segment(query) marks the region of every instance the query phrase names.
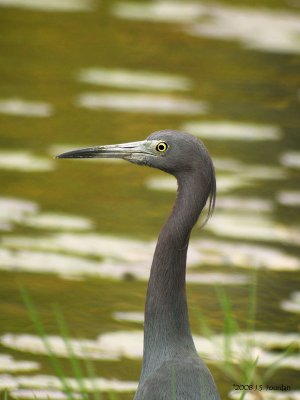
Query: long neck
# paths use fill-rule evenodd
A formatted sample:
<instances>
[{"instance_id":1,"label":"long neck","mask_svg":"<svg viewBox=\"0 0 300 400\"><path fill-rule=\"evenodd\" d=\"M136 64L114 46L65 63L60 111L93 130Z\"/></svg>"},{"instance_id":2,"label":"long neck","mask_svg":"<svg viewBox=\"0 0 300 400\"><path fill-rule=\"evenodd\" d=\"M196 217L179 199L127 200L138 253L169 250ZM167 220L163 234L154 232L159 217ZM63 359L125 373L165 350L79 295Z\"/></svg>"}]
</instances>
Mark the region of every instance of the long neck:
<instances>
[{"instance_id":1,"label":"long neck","mask_svg":"<svg viewBox=\"0 0 300 400\"><path fill-rule=\"evenodd\" d=\"M165 360L172 358L179 352L190 351L195 351L195 349L190 330L186 297L185 275L186 271L186 258L190 233L200 214L206 202L207 194L202 192L203 183L200 175L188 175L178 177L178 190L176 200L172 212L160 233L155 251L149 280L145 310L144 341L144 350L141 382Z\"/></svg>"}]
</instances>

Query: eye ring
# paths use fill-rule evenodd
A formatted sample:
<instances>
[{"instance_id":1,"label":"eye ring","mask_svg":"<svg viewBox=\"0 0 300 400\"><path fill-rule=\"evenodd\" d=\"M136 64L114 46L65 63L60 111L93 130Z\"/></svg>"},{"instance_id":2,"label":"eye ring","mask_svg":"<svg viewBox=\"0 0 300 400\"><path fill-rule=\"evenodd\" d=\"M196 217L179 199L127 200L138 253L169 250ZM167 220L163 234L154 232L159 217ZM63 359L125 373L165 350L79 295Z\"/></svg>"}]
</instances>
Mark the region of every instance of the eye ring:
<instances>
[{"instance_id":1,"label":"eye ring","mask_svg":"<svg viewBox=\"0 0 300 400\"><path fill-rule=\"evenodd\" d=\"M164 152L166 152L168 148L168 147L167 143L162 141L163 142L159 142L156 146L156 150L161 153Z\"/></svg>"}]
</instances>

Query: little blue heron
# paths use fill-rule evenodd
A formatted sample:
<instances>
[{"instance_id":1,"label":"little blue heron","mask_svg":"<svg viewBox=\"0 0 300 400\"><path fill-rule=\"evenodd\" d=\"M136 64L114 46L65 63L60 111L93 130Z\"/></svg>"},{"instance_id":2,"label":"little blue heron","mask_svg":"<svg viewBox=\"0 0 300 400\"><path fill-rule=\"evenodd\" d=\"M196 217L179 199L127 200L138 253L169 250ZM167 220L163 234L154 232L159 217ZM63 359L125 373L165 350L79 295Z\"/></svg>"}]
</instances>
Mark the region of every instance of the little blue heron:
<instances>
[{"instance_id":1,"label":"little blue heron","mask_svg":"<svg viewBox=\"0 0 300 400\"><path fill-rule=\"evenodd\" d=\"M213 212L216 195L216 184L213 163L203 143L190 134L171 130L162 130L151 134L145 141L93 147L66 152L57 157L62 158L120 158L136 164L154 167L173 175L177 178L178 188L176 200L172 211L159 235L153 259L147 291L145 310L143 363L139 384L134 400L220 400L219 395L211 373L197 353L192 337L189 323L185 280L187 251L191 231L208 200L208 212L205 223Z\"/></svg>"}]
</instances>

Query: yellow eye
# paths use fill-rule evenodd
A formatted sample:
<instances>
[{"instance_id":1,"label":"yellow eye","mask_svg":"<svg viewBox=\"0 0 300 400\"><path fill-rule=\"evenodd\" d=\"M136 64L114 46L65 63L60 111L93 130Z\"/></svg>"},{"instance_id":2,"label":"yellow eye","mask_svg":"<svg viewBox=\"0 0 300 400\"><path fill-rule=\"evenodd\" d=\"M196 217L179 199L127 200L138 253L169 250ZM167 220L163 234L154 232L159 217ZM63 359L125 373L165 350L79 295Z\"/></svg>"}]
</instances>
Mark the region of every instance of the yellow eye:
<instances>
[{"instance_id":1,"label":"yellow eye","mask_svg":"<svg viewBox=\"0 0 300 400\"><path fill-rule=\"evenodd\" d=\"M168 147L167 143L163 142L161 142L157 144L156 149L159 152L165 152L168 148Z\"/></svg>"}]
</instances>

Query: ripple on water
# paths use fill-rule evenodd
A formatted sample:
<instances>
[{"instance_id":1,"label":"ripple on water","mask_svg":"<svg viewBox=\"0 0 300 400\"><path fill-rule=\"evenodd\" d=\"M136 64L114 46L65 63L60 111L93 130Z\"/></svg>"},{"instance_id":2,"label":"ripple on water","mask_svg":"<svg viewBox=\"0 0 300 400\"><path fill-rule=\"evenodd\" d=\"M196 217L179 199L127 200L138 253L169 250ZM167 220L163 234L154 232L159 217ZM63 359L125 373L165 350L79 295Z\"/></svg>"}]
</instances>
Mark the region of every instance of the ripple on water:
<instances>
[{"instance_id":1,"label":"ripple on water","mask_svg":"<svg viewBox=\"0 0 300 400\"><path fill-rule=\"evenodd\" d=\"M48 389L35 389L34 387L30 389L16 389L9 391L9 394L12 398L17 399L24 399L45 400L66 400L70 399L70 398L69 394L67 394L61 391ZM83 396L77 393L72 392L72 399L81 399L85 400ZM16 380L12 377L12 381Z\"/></svg>"},{"instance_id":2,"label":"ripple on water","mask_svg":"<svg viewBox=\"0 0 300 400\"><path fill-rule=\"evenodd\" d=\"M281 358L280 367L300 370L300 353L295 353L282 357L287 347L291 345L300 346L300 337L299 333L283 333L258 331L251 333L238 333L232 335L231 346L232 358L237 364L246 356L254 360L258 357L258 366L267 367L272 365ZM75 355L81 358L94 359L109 359L116 360L126 357L132 359L138 359L142 358L143 350L143 330L136 331L126 331L108 332L101 335L96 340L86 339L74 339L70 338L70 344L74 349ZM36 335L14 334L7 333L1 336L0 341L3 346L16 350L38 354L47 354L47 350L42 339ZM217 335L212 335L209 339L198 335L194 335L194 340L197 351L207 360L218 363L224 361L226 358L224 342L227 339L221 334ZM48 339L53 353L58 356L67 358L69 353L63 338L56 336L49 336Z\"/></svg>"},{"instance_id":3,"label":"ripple on water","mask_svg":"<svg viewBox=\"0 0 300 400\"><path fill-rule=\"evenodd\" d=\"M153 90L157 91L164 90L186 90L190 89L192 85L191 81L187 78L180 76L148 71L134 71L119 69L93 68L89 68L81 71L78 75L78 80L87 83L91 84L121 88L137 89L142 90Z\"/></svg>"},{"instance_id":4,"label":"ripple on water","mask_svg":"<svg viewBox=\"0 0 300 400\"><path fill-rule=\"evenodd\" d=\"M34 117L49 117L53 114L53 110L52 106L46 103L40 102L36 102L14 98L9 99L0 99L0 113L2 113L19 116ZM0 0L0 7L2 2L4 0Z\"/></svg>"},{"instance_id":5,"label":"ripple on water","mask_svg":"<svg viewBox=\"0 0 300 400\"><path fill-rule=\"evenodd\" d=\"M192 240L192 246L200 252L203 258L198 259L198 263L205 263L209 265L214 265L227 266L250 269L263 269L288 272L289 271L300 271L300 259L277 248L268 246L245 243L233 242L217 240Z\"/></svg>"},{"instance_id":6,"label":"ripple on water","mask_svg":"<svg viewBox=\"0 0 300 400\"><path fill-rule=\"evenodd\" d=\"M280 128L273 125L261 125L253 123L247 123L228 121L217 121L219 122L206 121L202 122L193 121L185 123L182 127L182 129L195 135L201 138L223 140L254 141L258 141L279 140L282 136Z\"/></svg>"},{"instance_id":7,"label":"ripple on water","mask_svg":"<svg viewBox=\"0 0 300 400\"><path fill-rule=\"evenodd\" d=\"M280 180L285 178L286 174L283 168L274 166L259 165L255 164L250 165L234 159L214 158L214 164L216 169L217 181L217 187L218 193L227 193L242 187L256 184L258 182L266 180ZM145 183L146 187L157 190L176 191L177 187L177 184L175 179L171 177L162 177L156 178L149 178Z\"/></svg>"},{"instance_id":8,"label":"ripple on water","mask_svg":"<svg viewBox=\"0 0 300 400\"><path fill-rule=\"evenodd\" d=\"M243 211L260 213L267 212L271 212L274 207L272 201L264 199L252 197L248 197L226 196L218 196L217 205L219 210L220 209L231 211L239 211L239 212Z\"/></svg>"},{"instance_id":9,"label":"ripple on water","mask_svg":"<svg viewBox=\"0 0 300 400\"><path fill-rule=\"evenodd\" d=\"M72 215L51 213L41 213L36 215L26 216L22 222L23 225L38 229L71 230L88 230L93 228L92 222L87 218Z\"/></svg>"},{"instance_id":10,"label":"ripple on water","mask_svg":"<svg viewBox=\"0 0 300 400\"><path fill-rule=\"evenodd\" d=\"M293 313L300 313L300 291L296 291L298 292L293 292L290 296L290 298L281 302L280 305L281 309Z\"/></svg>"},{"instance_id":11,"label":"ripple on water","mask_svg":"<svg viewBox=\"0 0 300 400\"><path fill-rule=\"evenodd\" d=\"M33 202L26 200L14 198L4 197L0 197L0 228L7 230L11 230L13 227L13 223L18 223L22 221L25 217L37 213L39 208L37 204Z\"/></svg>"},{"instance_id":12,"label":"ripple on water","mask_svg":"<svg viewBox=\"0 0 300 400\"><path fill-rule=\"evenodd\" d=\"M6 150L0 150L0 169L13 170L21 172L43 172L50 171L54 170L55 166L54 161L47 158L34 155L29 151L17 150L12 151Z\"/></svg>"},{"instance_id":13,"label":"ripple on water","mask_svg":"<svg viewBox=\"0 0 300 400\"><path fill-rule=\"evenodd\" d=\"M212 7L208 6L207 10L209 18L204 21L198 22L186 28L186 32L192 35L198 36L202 36L224 40L237 40L247 48L260 50L269 52L288 53L300 53L300 45L297 36L300 32L300 15L294 12L274 10L264 8L256 9L244 7L223 6L219 4Z\"/></svg>"},{"instance_id":14,"label":"ripple on water","mask_svg":"<svg viewBox=\"0 0 300 400\"><path fill-rule=\"evenodd\" d=\"M245 186L251 185L251 181L248 179L242 177L241 174L234 173L229 175L219 175L217 178L217 187L218 193L224 193L233 191L235 189ZM148 178L145 183L146 187L152 190L159 190L171 192L176 192L177 188L177 184L176 180L172 177L167 176L165 177L160 177Z\"/></svg>"},{"instance_id":15,"label":"ripple on water","mask_svg":"<svg viewBox=\"0 0 300 400\"><path fill-rule=\"evenodd\" d=\"M79 339L69 338L68 342L72 349L72 353L79 359L83 359L86 358L96 360L118 360L121 356L116 352L108 351L97 342L97 341L89 339ZM8 333L1 336L0 343L9 348L16 349L20 351L36 354L48 354L48 350L44 340L40 337L36 335L26 334L17 335ZM53 353L60 357L68 358L70 355L70 350L63 337L52 335L47 337L47 343Z\"/></svg>"},{"instance_id":16,"label":"ripple on water","mask_svg":"<svg viewBox=\"0 0 300 400\"><path fill-rule=\"evenodd\" d=\"M106 109L116 111L121 111L133 113L173 114L187 115L196 114L204 114L207 110L207 104L201 101L196 101L176 96L147 94L145 93L141 94L127 93L111 93L85 93L78 96L76 102L77 106L95 110Z\"/></svg>"},{"instance_id":17,"label":"ripple on water","mask_svg":"<svg viewBox=\"0 0 300 400\"><path fill-rule=\"evenodd\" d=\"M137 382L125 381L121 381L117 379L93 378L89 378L81 377L81 384L76 379L66 377L63 383L58 377L47 375L14 376L12 375L0 375L0 388L3 389L8 388L10 394L13 398L44 399L62 399L69 398L62 391L64 388L64 383L68 386L72 393L72 398L82 398L78 392L80 391L80 384L84 386L85 390L89 393L98 391L103 392L113 391L118 392L132 392L136 390L137 386Z\"/></svg>"},{"instance_id":18,"label":"ripple on water","mask_svg":"<svg viewBox=\"0 0 300 400\"><path fill-rule=\"evenodd\" d=\"M186 33L195 36L214 38L225 40L234 40L238 41L246 47L264 51L284 53L300 53L300 45L297 37L300 32L300 15L296 13L285 10L274 10L262 8L236 7L219 3L208 4L199 2L176 3L169 1L160 1L149 4L144 4L129 2L123 2L116 5L112 10L113 14L119 18L159 22L180 23Z\"/></svg>"},{"instance_id":19,"label":"ripple on water","mask_svg":"<svg viewBox=\"0 0 300 400\"><path fill-rule=\"evenodd\" d=\"M277 196L277 199L279 203L285 206L300 206L300 191L281 191L283 192L279 192Z\"/></svg>"},{"instance_id":20,"label":"ripple on water","mask_svg":"<svg viewBox=\"0 0 300 400\"><path fill-rule=\"evenodd\" d=\"M291 245L300 245L300 228L294 227L289 227L278 223L269 216L260 214L253 215L253 213L248 213L242 212L238 213L228 212L216 212L207 227L207 229L222 237L260 241L284 243Z\"/></svg>"},{"instance_id":21,"label":"ripple on water","mask_svg":"<svg viewBox=\"0 0 300 400\"><path fill-rule=\"evenodd\" d=\"M119 18L137 20L143 20L155 22L175 22L181 23L196 20L205 13L206 7L200 4L192 3L185 3L161 1L148 4L147 3L143 4L130 2L119 2L111 9L114 15Z\"/></svg>"},{"instance_id":22,"label":"ripple on water","mask_svg":"<svg viewBox=\"0 0 300 400\"><path fill-rule=\"evenodd\" d=\"M11 355L1 354L0 355L0 372L8 372L33 371L39 369L39 365L37 362L33 361L25 361L15 360ZM0 380L0 389L1 387L1 378Z\"/></svg>"},{"instance_id":23,"label":"ripple on water","mask_svg":"<svg viewBox=\"0 0 300 400\"><path fill-rule=\"evenodd\" d=\"M289 390L285 392L285 391L281 392L277 389L278 390L271 390L267 389L269 390L263 390L258 392L260 397L259 398L263 400L300 400L300 391ZM235 390L237 391L231 391L229 394L229 398L236 400L240 400L242 393L243 392ZM254 392L254 394L247 392L243 398L246 400L256 400L258 397L257 392Z\"/></svg>"},{"instance_id":24,"label":"ripple on water","mask_svg":"<svg viewBox=\"0 0 300 400\"><path fill-rule=\"evenodd\" d=\"M14 223L38 229L76 231L88 230L93 228L93 223L87 218L67 214L45 213L41 213L37 204L32 202L23 200L21 199L0 197L0 227L4 230L12 230Z\"/></svg>"},{"instance_id":25,"label":"ripple on water","mask_svg":"<svg viewBox=\"0 0 300 400\"><path fill-rule=\"evenodd\" d=\"M125 312L121 311L123 312L114 312L113 314L113 318L118 321L126 321L142 323L144 322L144 313L142 312Z\"/></svg>"},{"instance_id":26,"label":"ripple on water","mask_svg":"<svg viewBox=\"0 0 300 400\"><path fill-rule=\"evenodd\" d=\"M89 275L96 276L102 276L99 263L85 258L55 253L33 251L27 250L10 250L3 248L0 251L0 269L8 271L21 271L33 273L52 274L56 274L63 278L74 279L82 278Z\"/></svg>"},{"instance_id":27,"label":"ripple on water","mask_svg":"<svg viewBox=\"0 0 300 400\"><path fill-rule=\"evenodd\" d=\"M99 262L85 258L50 252L42 252L27 250L18 250L0 249L0 269L8 271L25 271L33 273L47 273L55 274L65 279L82 279L88 276L118 279L124 279L129 276L131 276L136 279L145 281L149 279L150 269L152 254L147 258L146 263L142 255L140 259L138 254L135 261L129 261L125 259L119 261L108 259ZM213 285L217 283L223 285L239 285L248 283L248 277L240 274L220 273L204 273L206 272L192 273L188 272L186 279L188 283L209 285ZM189 268L203 262L208 262L212 260L211 254L201 254L191 250L188 256L188 264ZM24 246L33 246L38 239L32 239L31 243L27 242ZM14 248L17 244L12 240L10 243ZM222 257L219 257L218 261L223 263ZM40 242L34 245L39 246ZM45 238L45 243L49 240ZM193 253L197 256L193 258Z\"/></svg>"},{"instance_id":28,"label":"ripple on water","mask_svg":"<svg viewBox=\"0 0 300 400\"><path fill-rule=\"evenodd\" d=\"M299 169L300 167L300 152L294 151L288 151L281 155L281 157L280 160L283 165L292 168Z\"/></svg>"},{"instance_id":29,"label":"ripple on water","mask_svg":"<svg viewBox=\"0 0 300 400\"><path fill-rule=\"evenodd\" d=\"M94 1L90 0L29 0L0 0L0 6L23 8L36 10L50 12L75 12L88 11L92 10L94 5Z\"/></svg>"},{"instance_id":30,"label":"ripple on water","mask_svg":"<svg viewBox=\"0 0 300 400\"><path fill-rule=\"evenodd\" d=\"M21 270L40 273L53 273L65 278L73 279L83 278L87 276L104 277L118 279L123 279L128 275L140 280L148 280L155 243L125 240L102 235L80 234L59 234L43 237L3 237L3 248L0 252L0 268L8 271ZM246 243L230 242L212 239L200 240L193 239L190 243L187 260L188 269L187 274L187 281L191 283L213 284L217 283L224 284L239 284L247 282L247 277L242 275L226 273L192 273L191 269L200 265L225 266L244 268L259 268L282 271L298 271L300 267L300 259L277 248ZM88 257L101 257L101 261L95 261ZM57 253L61 250L64 254ZM71 253L71 256L64 253Z\"/></svg>"}]
</instances>

